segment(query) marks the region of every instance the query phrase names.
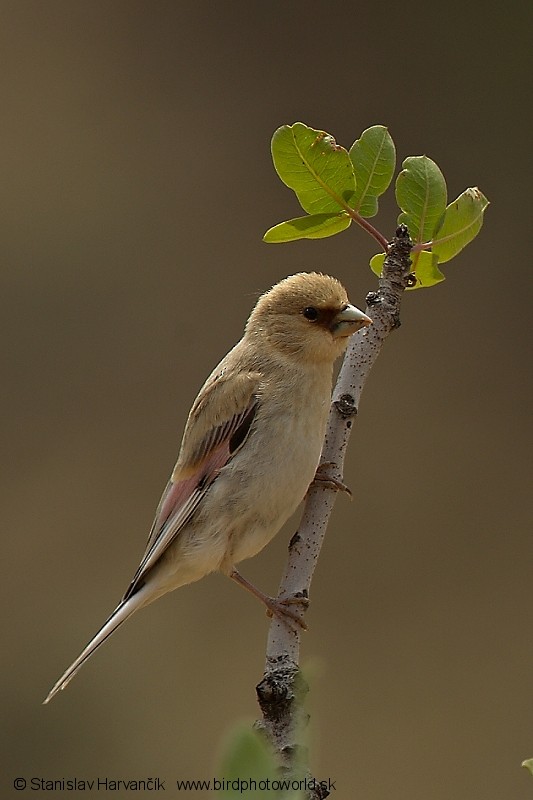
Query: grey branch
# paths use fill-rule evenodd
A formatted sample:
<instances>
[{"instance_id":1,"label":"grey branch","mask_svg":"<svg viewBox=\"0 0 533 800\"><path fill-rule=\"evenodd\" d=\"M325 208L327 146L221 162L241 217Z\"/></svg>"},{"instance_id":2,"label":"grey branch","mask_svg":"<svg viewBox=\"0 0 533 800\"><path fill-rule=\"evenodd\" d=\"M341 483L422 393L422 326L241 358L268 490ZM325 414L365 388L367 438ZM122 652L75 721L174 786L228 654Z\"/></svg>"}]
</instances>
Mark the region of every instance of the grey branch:
<instances>
[{"instance_id":1,"label":"grey branch","mask_svg":"<svg viewBox=\"0 0 533 800\"><path fill-rule=\"evenodd\" d=\"M307 597L338 488L342 485L344 458L366 380L387 336L400 325L399 315L402 295L409 282L411 241L406 226L400 226L389 246L377 291L368 294L366 313L373 319L373 325L353 335L343 361L333 395L321 462L326 468L330 482L315 482L309 489L299 529L290 541L287 565L279 588L278 599L298 596ZM307 689L299 671L300 630L294 629L273 617L269 630L264 677L256 689L264 719L258 725L269 737L280 757L282 765L289 773L302 764L301 744L297 740L306 720L301 703ZM328 796L318 786L310 796L316 800Z\"/></svg>"}]
</instances>

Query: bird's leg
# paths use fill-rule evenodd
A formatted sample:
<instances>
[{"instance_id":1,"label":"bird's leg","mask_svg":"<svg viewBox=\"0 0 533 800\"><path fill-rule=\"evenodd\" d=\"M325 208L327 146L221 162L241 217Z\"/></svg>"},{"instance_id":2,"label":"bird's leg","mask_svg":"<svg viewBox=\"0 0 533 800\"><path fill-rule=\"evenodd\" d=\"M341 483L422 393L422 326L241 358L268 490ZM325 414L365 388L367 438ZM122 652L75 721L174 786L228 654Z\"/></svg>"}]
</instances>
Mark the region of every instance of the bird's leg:
<instances>
[{"instance_id":1,"label":"bird's leg","mask_svg":"<svg viewBox=\"0 0 533 800\"><path fill-rule=\"evenodd\" d=\"M279 599L268 596L247 580L234 568L233 568L229 575L235 582L247 590L264 603L267 608L267 615L274 616L288 624L295 623L302 629L307 630L307 626L303 620L300 613L291 610L288 606L297 604L305 609L309 606L309 599L303 595L295 595L290 597Z\"/></svg>"},{"instance_id":2,"label":"bird's leg","mask_svg":"<svg viewBox=\"0 0 533 800\"><path fill-rule=\"evenodd\" d=\"M352 499L353 495L348 486L328 473L328 468L335 466L334 462L323 462L318 467L314 478L311 485L315 483L331 489L335 491L341 491L345 493Z\"/></svg>"}]
</instances>

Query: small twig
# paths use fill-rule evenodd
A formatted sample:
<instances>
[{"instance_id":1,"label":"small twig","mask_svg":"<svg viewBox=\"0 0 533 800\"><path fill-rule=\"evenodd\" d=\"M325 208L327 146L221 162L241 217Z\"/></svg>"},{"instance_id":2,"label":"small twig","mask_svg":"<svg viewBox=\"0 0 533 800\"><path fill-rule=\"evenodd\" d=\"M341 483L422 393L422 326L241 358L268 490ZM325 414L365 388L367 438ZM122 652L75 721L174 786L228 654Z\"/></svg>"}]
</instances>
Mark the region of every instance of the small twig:
<instances>
[{"instance_id":1,"label":"small twig","mask_svg":"<svg viewBox=\"0 0 533 800\"><path fill-rule=\"evenodd\" d=\"M388 334L400 325L399 315L401 299L408 282L411 262L410 255L412 244L406 227L402 225L397 229L395 237L387 246L387 253L377 291L368 294L366 313L373 318L373 325L352 336L334 389L328 425L320 463L327 463L332 484L342 483L345 452L358 408L361 394L369 373ZM299 670L300 631L290 628L274 617L269 630L264 677L257 687L258 698L264 719L257 724L270 738L279 754L283 767L289 771L297 764L301 770L301 759L295 759L295 753L302 752L296 737L305 717L302 710L303 684ZM287 564L278 594L279 598L300 594L308 596L312 578L336 496L336 491L325 491L322 486L310 485L299 529L291 539ZM319 800L326 796L318 786L308 798Z\"/></svg>"},{"instance_id":2,"label":"small twig","mask_svg":"<svg viewBox=\"0 0 533 800\"><path fill-rule=\"evenodd\" d=\"M378 229L369 222L368 219L363 217L356 211L347 206L345 209L349 215L353 220L376 240L385 253L387 252L389 244L385 238Z\"/></svg>"}]
</instances>

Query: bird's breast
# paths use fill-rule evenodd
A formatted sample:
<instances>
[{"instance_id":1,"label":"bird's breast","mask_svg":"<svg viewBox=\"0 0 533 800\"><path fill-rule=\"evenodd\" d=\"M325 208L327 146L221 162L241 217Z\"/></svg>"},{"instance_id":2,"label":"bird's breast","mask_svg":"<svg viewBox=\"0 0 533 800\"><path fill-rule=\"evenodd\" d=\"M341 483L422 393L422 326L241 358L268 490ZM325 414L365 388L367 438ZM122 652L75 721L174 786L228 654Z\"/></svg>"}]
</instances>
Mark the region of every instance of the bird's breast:
<instances>
[{"instance_id":1,"label":"bird's breast","mask_svg":"<svg viewBox=\"0 0 533 800\"><path fill-rule=\"evenodd\" d=\"M223 470L212 488L229 499L229 503L239 520L230 537L229 559L236 563L257 553L268 543L292 514L303 499L316 472L322 447L329 408L329 390L304 398L293 398L289 396L268 398L261 404L248 437L240 450Z\"/></svg>"}]
</instances>

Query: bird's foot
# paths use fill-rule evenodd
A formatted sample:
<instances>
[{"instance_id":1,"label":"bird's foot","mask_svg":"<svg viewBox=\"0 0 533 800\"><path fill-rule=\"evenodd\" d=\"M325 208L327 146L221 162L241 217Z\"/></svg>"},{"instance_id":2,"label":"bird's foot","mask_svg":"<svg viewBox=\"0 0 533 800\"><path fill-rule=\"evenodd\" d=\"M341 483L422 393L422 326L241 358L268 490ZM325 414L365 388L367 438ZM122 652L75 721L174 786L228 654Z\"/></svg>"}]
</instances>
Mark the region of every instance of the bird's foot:
<instances>
[{"instance_id":1,"label":"bird's foot","mask_svg":"<svg viewBox=\"0 0 533 800\"><path fill-rule=\"evenodd\" d=\"M309 600L306 593L297 593L289 597L279 598L274 598L264 593L246 579L234 568L229 575L233 580L251 593L261 601L267 607L267 615L271 617L275 616L295 630L295 625L304 630L308 630L303 618L303 614L309 605ZM300 606L299 612L288 607L292 605L296 605Z\"/></svg>"},{"instance_id":2,"label":"bird's foot","mask_svg":"<svg viewBox=\"0 0 533 800\"><path fill-rule=\"evenodd\" d=\"M353 495L350 489L341 481L330 474L329 469L336 466L334 462L323 462L317 468L315 476L311 485L316 484L333 490L334 491L340 491L346 493L351 500Z\"/></svg>"},{"instance_id":3,"label":"bird's foot","mask_svg":"<svg viewBox=\"0 0 533 800\"><path fill-rule=\"evenodd\" d=\"M306 593L298 593L288 597L278 598L266 597L264 602L267 607L267 616L271 617L275 616L282 621L286 622L292 627L294 623L303 630L307 630L308 628L302 616L309 606L310 602ZM298 610L293 610L288 606L299 606Z\"/></svg>"}]
</instances>

